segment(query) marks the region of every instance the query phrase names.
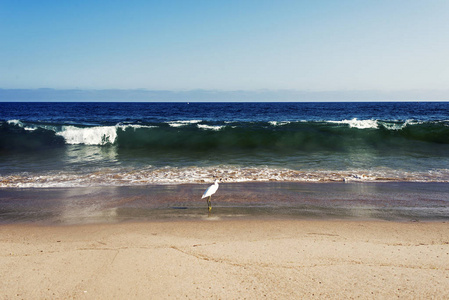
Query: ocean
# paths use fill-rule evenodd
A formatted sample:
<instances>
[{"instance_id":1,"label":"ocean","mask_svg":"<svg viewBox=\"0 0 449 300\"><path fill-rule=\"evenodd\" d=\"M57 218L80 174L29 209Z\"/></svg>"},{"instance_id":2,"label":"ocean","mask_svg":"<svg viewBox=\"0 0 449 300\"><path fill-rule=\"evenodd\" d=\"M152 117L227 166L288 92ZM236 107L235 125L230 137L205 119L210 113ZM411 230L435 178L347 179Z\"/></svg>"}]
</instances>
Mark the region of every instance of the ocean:
<instances>
[{"instance_id":1,"label":"ocean","mask_svg":"<svg viewBox=\"0 0 449 300\"><path fill-rule=\"evenodd\" d=\"M12 220L18 207L12 199L28 200L29 192L38 190L53 194L65 190L85 190L119 191L120 199L126 198L126 190L132 189L136 195L131 201L146 202L160 203L152 208L152 216L155 208L187 208L201 206L203 202L187 201L173 200L158 201L157 197L145 196L149 187L165 195L182 186L190 186L189 195L201 196L201 191L216 179L221 179L221 190L230 188L232 201L217 194L218 204L224 207L245 206L274 207L286 197L290 199L286 207L294 207L304 194L299 191L296 201L276 187L307 187L317 192L336 183L345 183L349 190L345 197L355 200L350 191L369 186L397 186L395 194L413 190L414 205L433 192L420 193L418 186L436 187L437 192L429 197L429 205L436 206L438 211L426 212L425 216L449 219L447 208L449 196L449 102L441 102L254 103L0 103L0 218ZM259 203L247 194L244 198L238 195L247 186L256 194L264 187L269 190L259 195ZM281 193L276 197L263 197L271 192ZM323 201L330 210L336 202ZM330 191L326 195L321 192L319 199L329 199ZM31 206L32 201L21 201ZM421 218L422 214L412 217Z\"/></svg>"}]
</instances>

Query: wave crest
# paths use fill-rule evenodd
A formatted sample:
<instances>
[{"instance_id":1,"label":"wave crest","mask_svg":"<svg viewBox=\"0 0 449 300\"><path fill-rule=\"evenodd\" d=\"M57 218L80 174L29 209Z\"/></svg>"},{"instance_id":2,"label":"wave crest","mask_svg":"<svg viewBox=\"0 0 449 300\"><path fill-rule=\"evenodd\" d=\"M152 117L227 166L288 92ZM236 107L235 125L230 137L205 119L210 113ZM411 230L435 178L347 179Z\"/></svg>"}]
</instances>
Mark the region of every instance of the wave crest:
<instances>
[{"instance_id":1,"label":"wave crest","mask_svg":"<svg viewBox=\"0 0 449 300\"><path fill-rule=\"evenodd\" d=\"M351 119L339 121L241 122L207 122L199 120L176 121L180 126L174 126L170 123L159 123L148 125L118 123L111 126L91 126L26 123L19 120L12 120L2 123L3 127L18 128L31 132L38 129L48 131L47 135L52 133L63 138L66 144L78 144L103 146L108 145L117 145L124 148L136 148L157 149L167 151L175 151L180 149L192 151L201 151L207 149L235 150L256 149L282 151L345 151L359 147L366 147L378 149L408 149L412 151L417 146L415 141L425 142L424 147L431 147L431 144L449 144L449 127L447 121L436 121L420 122L411 120L401 121L366 120ZM17 130L8 134L25 135Z\"/></svg>"},{"instance_id":2,"label":"wave crest","mask_svg":"<svg viewBox=\"0 0 449 300\"><path fill-rule=\"evenodd\" d=\"M97 145L101 145L114 144L117 138L117 128L112 126L93 127L87 128L81 128L73 126L63 126L62 131L57 133L57 135L64 137L67 144L74 144Z\"/></svg>"},{"instance_id":3,"label":"wave crest","mask_svg":"<svg viewBox=\"0 0 449 300\"><path fill-rule=\"evenodd\" d=\"M67 144L99 145L101 146L106 145L111 145L116 143L118 137L117 130L121 130L124 131L128 129L136 130L146 128L146 129L155 128L155 126L133 125L122 125L120 123L114 126L81 127L69 126L63 126L61 131L56 133L64 138Z\"/></svg>"},{"instance_id":4,"label":"wave crest","mask_svg":"<svg viewBox=\"0 0 449 300\"><path fill-rule=\"evenodd\" d=\"M341 124L345 124L349 125L350 128L365 129L378 129L379 127L378 121L376 120L359 120L356 118L354 118L350 120L334 121L329 121L329 123Z\"/></svg>"}]
</instances>

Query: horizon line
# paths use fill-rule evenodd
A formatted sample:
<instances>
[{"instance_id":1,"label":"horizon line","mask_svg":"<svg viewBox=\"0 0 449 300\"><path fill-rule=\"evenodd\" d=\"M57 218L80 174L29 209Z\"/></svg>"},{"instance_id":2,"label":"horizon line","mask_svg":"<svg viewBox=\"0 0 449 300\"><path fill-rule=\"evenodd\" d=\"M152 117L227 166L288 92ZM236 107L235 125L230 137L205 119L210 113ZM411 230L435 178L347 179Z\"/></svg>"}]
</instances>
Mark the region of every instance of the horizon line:
<instances>
[{"instance_id":1,"label":"horizon line","mask_svg":"<svg viewBox=\"0 0 449 300\"><path fill-rule=\"evenodd\" d=\"M449 89L419 89L385 90L374 89L358 90L312 90L278 89L231 90L203 89L179 90L153 90L140 88L136 89L120 89L116 88L100 89L84 89L78 88L66 89L44 88L18 88L10 89L0 88L0 101L5 102L117 102L203 102L309 102L349 102L406 101L410 102L421 101L449 101Z\"/></svg>"}]
</instances>

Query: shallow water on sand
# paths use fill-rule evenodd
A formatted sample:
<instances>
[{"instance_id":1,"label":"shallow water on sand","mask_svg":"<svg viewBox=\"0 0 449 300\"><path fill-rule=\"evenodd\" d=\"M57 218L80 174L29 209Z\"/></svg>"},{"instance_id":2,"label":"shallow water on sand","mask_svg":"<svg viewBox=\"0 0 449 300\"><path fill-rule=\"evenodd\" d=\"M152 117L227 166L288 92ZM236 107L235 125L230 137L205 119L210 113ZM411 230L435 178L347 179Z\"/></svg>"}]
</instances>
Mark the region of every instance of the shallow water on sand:
<instances>
[{"instance_id":1,"label":"shallow water on sand","mask_svg":"<svg viewBox=\"0 0 449 300\"><path fill-rule=\"evenodd\" d=\"M217 220L243 218L284 218L307 219L375 219L401 221L418 221L449 220L449 184L442 183L301 183L281 182L283 183L243 183L221 184L219 189L212 199L213 210L208 214L206 201L199 199L208 185L189 184L181 185L157 185L122 187L56 188L0 189L0 223L82 224L87 223L111 223L133 221L166 220Z\"/></svg>"}]
</instances>

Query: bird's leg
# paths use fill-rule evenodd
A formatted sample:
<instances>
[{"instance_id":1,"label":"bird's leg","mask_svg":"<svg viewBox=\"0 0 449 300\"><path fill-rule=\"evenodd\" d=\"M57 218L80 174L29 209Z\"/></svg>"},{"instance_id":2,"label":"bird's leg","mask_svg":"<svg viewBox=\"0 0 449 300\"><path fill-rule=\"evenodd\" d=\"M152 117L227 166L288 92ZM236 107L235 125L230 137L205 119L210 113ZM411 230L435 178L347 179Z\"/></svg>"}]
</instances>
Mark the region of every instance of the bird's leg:
<instances>
[{"instance_id":1,"label":"bird's leg","mask_svg":"<svg viewBox=\"0 0 449 300\"><path fill-rule=\"evenodd\" d=\"M208 209L210 212L212 208L211 203L211 196L209 196L207 201L208 205Z\"/></svg>"}]
</instances>

